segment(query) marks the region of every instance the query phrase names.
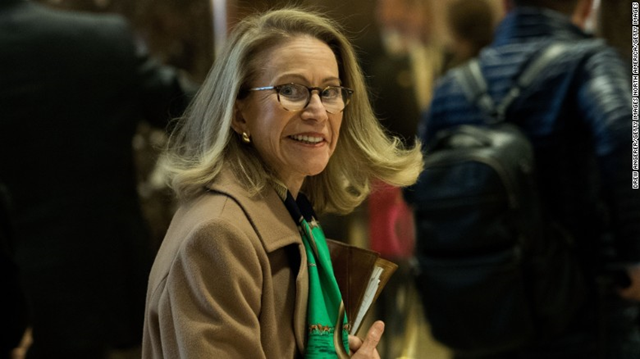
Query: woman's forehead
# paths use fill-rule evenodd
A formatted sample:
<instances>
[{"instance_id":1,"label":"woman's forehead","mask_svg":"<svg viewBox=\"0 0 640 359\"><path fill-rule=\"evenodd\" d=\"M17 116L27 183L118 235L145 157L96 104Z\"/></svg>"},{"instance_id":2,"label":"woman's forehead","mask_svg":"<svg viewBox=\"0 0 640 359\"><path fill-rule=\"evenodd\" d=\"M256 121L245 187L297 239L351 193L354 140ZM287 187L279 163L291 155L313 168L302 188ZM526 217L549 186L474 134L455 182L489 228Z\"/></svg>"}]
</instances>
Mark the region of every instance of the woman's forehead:
<instances>
[{"instance_id":1,"label":"woman's forehead","mask_svg":"<svg viewBox=\"0 0 640 359\"><path fill-rule=\"evenodd\" d=\"M308 80L325 81L339 80L339 71L336 57L331 48L324 42L314 37L308 36L297 36L274 46L270 48L261 55L259 55L262 60L257 69L257 77L263 79L268 78L269 80L281 77L300 77Z\"/></svg>"}]
</instances>

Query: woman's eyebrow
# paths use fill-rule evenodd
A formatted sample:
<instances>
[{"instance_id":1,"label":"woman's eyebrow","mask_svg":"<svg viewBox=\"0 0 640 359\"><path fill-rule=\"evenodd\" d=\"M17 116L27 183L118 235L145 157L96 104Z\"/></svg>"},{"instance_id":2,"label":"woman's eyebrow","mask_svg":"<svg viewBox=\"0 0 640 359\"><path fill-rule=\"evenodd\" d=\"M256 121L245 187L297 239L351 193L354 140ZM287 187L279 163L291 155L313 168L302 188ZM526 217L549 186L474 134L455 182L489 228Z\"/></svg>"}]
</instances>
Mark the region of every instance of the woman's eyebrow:
<instances>
[{"instance_id":1,"label":"woman's eyebrow","mask_svg":"<svg viewBox=\"0 0 640 359\"><path fill-rule=\"evenodd\" d=\"M286 73L281 75L276 78L276 85L284 79L288 80L291 79L293 81L297 80L304 83L309 83L310 81L304 76L300 74L294 73ZM322 80L322 83L326 83L336 81L341 85L341 81L339 77L333 76L328 76Z\"/></svg>"}]
</instances>

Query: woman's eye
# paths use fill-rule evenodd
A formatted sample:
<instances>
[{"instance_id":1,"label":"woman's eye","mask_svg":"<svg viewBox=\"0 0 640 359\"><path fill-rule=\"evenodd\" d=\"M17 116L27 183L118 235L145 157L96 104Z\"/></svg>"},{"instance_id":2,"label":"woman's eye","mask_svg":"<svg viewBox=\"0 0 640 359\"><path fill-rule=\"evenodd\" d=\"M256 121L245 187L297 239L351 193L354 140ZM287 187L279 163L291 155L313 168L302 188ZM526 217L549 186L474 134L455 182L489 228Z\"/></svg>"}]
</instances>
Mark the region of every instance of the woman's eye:
<instances>
[{"instance_id":1,"label":"woman's eye","mask_svg":"<svg viewBox=\"0 0 640 359\"><path fill-rule=\"evenodd\" d=\"M287 85L283 85L280 89L279 94L280 92L280 95L292 98L299 98L304 97L304 90L306 90L306 88L301 89L301 86L298 86L293 84L289 84Z\"/></svg>"},{"instance_id":2,"label":"woman's eye","mask_svg":"<svg viewBox=\"0 0 640 359\"><path fill-rule=\"evenodd\" d=\"M322 97L325 98L330 99L334 99L340 96L340 88L334 87L328 87L330 88L326 88L322 93Z\"/></svg>"}]
</instances>

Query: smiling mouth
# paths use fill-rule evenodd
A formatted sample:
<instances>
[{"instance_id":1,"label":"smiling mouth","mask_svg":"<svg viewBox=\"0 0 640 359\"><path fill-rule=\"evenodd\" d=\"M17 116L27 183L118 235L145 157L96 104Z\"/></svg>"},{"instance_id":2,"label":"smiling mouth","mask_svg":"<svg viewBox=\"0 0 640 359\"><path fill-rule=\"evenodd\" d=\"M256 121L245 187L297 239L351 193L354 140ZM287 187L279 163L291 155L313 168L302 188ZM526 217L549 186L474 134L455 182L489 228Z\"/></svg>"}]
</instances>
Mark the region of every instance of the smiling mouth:
<instances>
[{"instance_id":1,"label":"smiling mouth","mask_svg":"<svg viewBox=\"0 0 640 359\"><path fill-rule=\"evenodd\" d=\"M323 137L305 136L297 135L293 135L288 137L296 141L308 144L317 144L323 141Z\"/></svg>"}]
</instances>

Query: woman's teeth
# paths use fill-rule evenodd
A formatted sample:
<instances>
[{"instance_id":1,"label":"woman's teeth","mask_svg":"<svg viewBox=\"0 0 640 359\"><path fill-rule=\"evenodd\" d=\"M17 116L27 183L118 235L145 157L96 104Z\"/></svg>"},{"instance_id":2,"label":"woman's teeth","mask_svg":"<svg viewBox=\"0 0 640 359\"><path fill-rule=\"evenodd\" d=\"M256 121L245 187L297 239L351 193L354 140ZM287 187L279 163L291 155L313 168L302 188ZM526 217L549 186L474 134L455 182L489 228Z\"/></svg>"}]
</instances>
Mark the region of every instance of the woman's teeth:
<instances>
[{"instance_id":1,"label":"woman's teeth","mask_svg":"<svg viewBox=\"0 0 640 359\"><path fill-rule=\"evenodd\" d=\"M294 140L311 144L316 144L324 140L323 139L322 137L305 136L297 135L292 135L294 136L290 136L290 138L294 139Z\"/></svg>"}]
</instances>

